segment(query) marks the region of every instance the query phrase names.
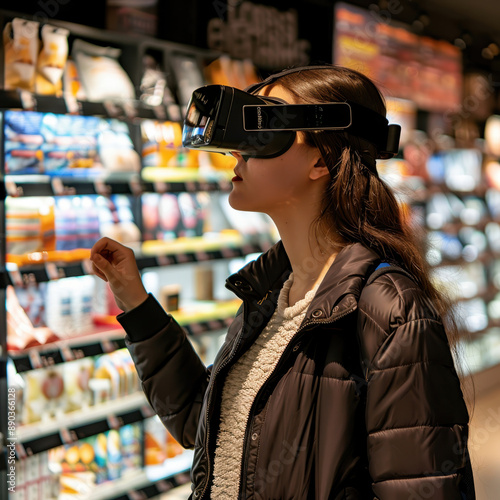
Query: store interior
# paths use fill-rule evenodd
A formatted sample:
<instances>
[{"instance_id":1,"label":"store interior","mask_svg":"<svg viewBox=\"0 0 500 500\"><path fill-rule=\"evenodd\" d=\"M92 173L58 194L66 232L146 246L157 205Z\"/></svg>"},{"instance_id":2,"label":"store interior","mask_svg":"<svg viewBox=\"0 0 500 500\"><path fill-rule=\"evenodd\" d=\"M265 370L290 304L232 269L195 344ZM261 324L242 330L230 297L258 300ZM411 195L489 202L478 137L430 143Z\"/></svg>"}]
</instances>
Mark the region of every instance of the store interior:
<instances>
[{"instance_id":1,"label":"store interior","mask_svg":"<svg viewBox=\"0 0 500 500\"><path fill-rule=\"evenodd\" d=\"M0 149L4 195L0 216L2 282L0 289L1 404L0 431L3 436L0 500L65 500L186 499L190 493L189 473L193 452L182 448L157 419L143 393L116 316L120 313L107 284L93 275L89 258L91 245L105 235L133 248L146 287L181 324L203 362L211 364L241 303L224 285L227 277L271 247L280 238L269 216L233 210L228 202L235 161L233 157L182 148L183 114L193 90L208 83L244 88L287 66L324 62L351 67L372 76L386 98L389 121L403 125L400 150L396 158L376 162L381 177L393 188L411 223L421 233L422 247L434 283L451 298L459 330L455 357L471 414L470 447L478 500L500 499L500 145L500 7L486 0L469 3L417 1L294 2L188 1L177 7L161 0L90 2L50 0L34 3L20 0L12 10L0 10L3 44L0 53ZM9 461L15 463L15 493L10 490Z\"/></svg>"}]
</instances>

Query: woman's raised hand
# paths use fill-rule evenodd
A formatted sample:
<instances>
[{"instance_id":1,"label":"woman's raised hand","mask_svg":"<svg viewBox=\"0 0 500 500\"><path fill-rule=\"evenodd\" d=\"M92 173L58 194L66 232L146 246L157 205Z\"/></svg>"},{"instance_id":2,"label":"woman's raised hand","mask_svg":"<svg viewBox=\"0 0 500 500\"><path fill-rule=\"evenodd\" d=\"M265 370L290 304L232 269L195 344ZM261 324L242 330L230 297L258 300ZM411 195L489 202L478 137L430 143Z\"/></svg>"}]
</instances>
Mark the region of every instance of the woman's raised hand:
<instances>
[{"instance_id":1,"label":"woman's raised hand","mask_svg":"<svg viewBox=\"0 0 500 500\"><path fill-rule=\"evenodd\" d=\"M100 278L109 283L112 292L115 298L117 306L125 312L127 312L144 302L148 296L141 279L140 273L138 269L133 251L129 248L109 238L105 237L97 241L91 250L90 260L91 260L94 272Z\"/></svg>"}]
</instances>

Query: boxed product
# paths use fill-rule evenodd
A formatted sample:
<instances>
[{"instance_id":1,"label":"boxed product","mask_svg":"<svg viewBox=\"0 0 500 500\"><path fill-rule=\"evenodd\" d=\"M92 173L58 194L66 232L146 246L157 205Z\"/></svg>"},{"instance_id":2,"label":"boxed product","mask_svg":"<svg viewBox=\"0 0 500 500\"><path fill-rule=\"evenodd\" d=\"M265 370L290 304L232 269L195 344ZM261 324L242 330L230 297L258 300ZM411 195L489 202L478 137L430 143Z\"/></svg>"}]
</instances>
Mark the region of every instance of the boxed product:
<instances>
[{"instance_id":1,"label":"boxed product","mask_svg":"<svg viewBox=\"0 0 500 500\"><path fill-rule=\"evenodd\" d=\"M6 211L7 253L18 254L46 251L55 249L55 217L54 202L53 198L45 197L40 197L18 198L6 197Z\"/></svg>"},{"instance_id":2,"label":"boxed product","mask_svg":"<svg viewBox=\"0 0 500 500\"><path fill-rule=\"evenodd\" d=\"M136 470L140 470L143 466L142 445L142 439L143 435L142 422L122 426L119 431L121 447L122 463L122 474Z\"/></svg>"},{"instance_id":3,"label":"boxed product","mask_svg":"<svg viewBox=\"0 0 500 500\"><path fill-rule=\"evenodd\" d=\"M92 394L89 383L93 375L94 369L94 360L91 358L82 358L84 359L68 362L64 364L64 373L66 401L66 411L69 412L88 408L92 403Z\"/></svg>"},{"instance_id":4,"label":"boxed product","mask_svg":"<svg viewBox=\"0 0 500 500\"><path fill-rule=\"evenodd\" d=\"M143 141L142 155L143 165L146 167L177 167L181 162L179 155L181 154L182 140L182 131L179 123L169 121L161 122L150 120L145 120L141 123L142 143Z\"/></svg>"},{"instance_id":5,"label":"boxed product","mask_svg":"<svg viewBox=\"0 0 500 500\"><path fill-rule=\"evenodd\" d=\"M178 202L181 215L182 225L183 226L179 233L180 236L190 237L203 236L205 222L207 214L207 205L209 200L201 193L196 194L184 192L178 195ZM161 213L160 215L160 221L162 218Z\"/></svg>"},{"instance_id":6,"label":"boxed product","mask_svg":"<svg viewBox=\"0 0 500 500\"><path fill-rule=\"evenodd\" d=\"M44 140L42 148L44 155L44 171L49 174L53 173L59 175L79 175L83 173L87 174L91 169L100 170L101 166L97 154L97 135L102 127L107 127L107 122L101 118L87 116L57 115L50 113L43 113L42 118L40 132Z\"/></svg>"},{"instance_id":7,"label":"boxed product","mask_svg":"<svg viewBox=\"0 0 500 500\"><path fill-rule=\"evenodd\" d=\"M159 194L157 193L145 193L142 198L142 206L143 240L173 240L178 236L181 226L181 215L179 207L177 195L172 193Z\"/></svg>"},{"instance_id":8,"label":"boxed product","mask_svg":"<svg viewBox=\"0 0 500 500\"><path fill-rule=\"evenodd\" d=\"M71 250L79 248L91 248L96 241L100 238L99 215L97 200L98 196L93 195L87 196L61 196L56 198L56 216L55 221L57 250Z\"/></svg>"},{"instance_id":9,"label":"boxed product","mask_svg":"<svg viewBox=\"0 0 500 500\"><path fill-rule=\"evenodd\" d=\"M141 239L141 233L134 220L134 201L133 197L125 195L114 195L108 198L100 196L96 199L96 203L98 210L99 224L101 236L106 236L125 244L139 242Z\"/></svg>"},{"instance_id":10,"label":"boxed product","mask_svg":"<svg viewBox=\"0 0 500 500\"><path fill-rule=\"evenodd\" d=\"M43 150L44 138L41 133L41 126L43 117L43 113L13 111L6 111L4 114L4 124L5 142L4 146L5 160L5 173L10 174L34 174L43 172L44 168L44 154Z\"/></svg>"},{"instance_id":11,"label":"boxed product","mask_svg":"<svg viewBox=\"0 0 500 500\"><path fill-rule=\"evenodd\" d=\"M97 142L99 154L103 167L108 171L129 172L138 172L141 167L139 154L135 151L127 124L118 120L109 120L107 128L101 130L97 136Z\"/></svg>"}]
</instances>

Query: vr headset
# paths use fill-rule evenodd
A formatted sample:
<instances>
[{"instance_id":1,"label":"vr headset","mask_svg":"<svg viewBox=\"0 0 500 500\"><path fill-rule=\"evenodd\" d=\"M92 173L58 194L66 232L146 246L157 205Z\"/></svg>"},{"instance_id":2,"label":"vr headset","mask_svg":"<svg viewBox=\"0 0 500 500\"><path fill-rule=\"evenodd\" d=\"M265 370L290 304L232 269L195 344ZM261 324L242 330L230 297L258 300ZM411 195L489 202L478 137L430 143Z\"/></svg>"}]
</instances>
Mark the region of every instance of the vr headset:
<instances>
[{"instance_id":1,"label":"vr headset","mask_svg":"<svg viewBox=\"0 0 500 500\"><path fill-rule=\"evenodd\" d=\"M395 156L398 152L401 126L390 124L384 116L366 107L350 101L312 104L289 104L278 98L253 94L261 88L270 84L289 73L311 69L333 69L328 66L310 66L303 68L296 68L273 75L264 81L249 87L244 91L231 87L220 85L208 85L195 90L188 105L183 127L182 142L184 147L206 151L227 154L236 151L244 157L273 158L281 155L289 149L295 140L296 131L328 130L335 131L345 131L371 142L377 148L378 158L385 159Z\"/></svg>"}]
</instances>

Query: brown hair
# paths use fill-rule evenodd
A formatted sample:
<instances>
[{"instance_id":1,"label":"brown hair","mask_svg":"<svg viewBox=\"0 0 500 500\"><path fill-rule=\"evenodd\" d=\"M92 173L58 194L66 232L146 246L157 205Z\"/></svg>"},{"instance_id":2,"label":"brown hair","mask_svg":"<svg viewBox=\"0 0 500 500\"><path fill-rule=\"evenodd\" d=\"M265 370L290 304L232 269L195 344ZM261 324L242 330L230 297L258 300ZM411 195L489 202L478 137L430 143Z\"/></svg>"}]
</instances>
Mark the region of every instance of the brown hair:
<instances>
[{"instance_id":1,"label":"brown hair","mask_svg":"<svg viewBox=\"0 0 500 500\"><path fill-rule=\"evenodd\" d=\"M395 263L407 270L430 299L445 322L449 340L457 356L456 345L458 330L451 311L451 301L434 286L429 277L429 268L424 258L423 240L424 230L414 226L388 186L377 174L375 161L377 154L376 147L365 140L345 132L331 131L304 132L307 144L318 148L331 174L331 180L324 194L321 213L314 226L317 234L328 235L328 239L338 249L350 243L358 242L378 253L383 261ZM300 103L310 103L344 101L348 100L365 106L385 116L386 110L384 98L371 80L359 72L342 67L333 66L327 69L313 69L287 74L276 81L275 85L281 85Z\"/></svg>"}]
</instances>

